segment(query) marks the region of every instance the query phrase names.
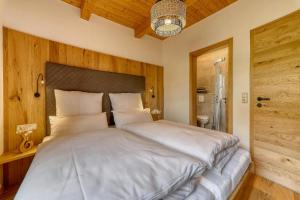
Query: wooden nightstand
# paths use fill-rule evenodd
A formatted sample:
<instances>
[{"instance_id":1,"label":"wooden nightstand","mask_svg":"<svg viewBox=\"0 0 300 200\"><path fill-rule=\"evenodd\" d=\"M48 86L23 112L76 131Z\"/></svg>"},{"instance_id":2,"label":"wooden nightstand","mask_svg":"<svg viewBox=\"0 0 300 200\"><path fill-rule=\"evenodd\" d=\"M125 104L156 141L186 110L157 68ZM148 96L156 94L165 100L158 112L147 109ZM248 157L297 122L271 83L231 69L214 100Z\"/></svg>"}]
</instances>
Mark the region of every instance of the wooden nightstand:
<instances>
[{"instance_id":1,"label":"wooden nightstand","mask_svg":"<svg viewBox=\"0 0 300 200\"><path fill-rule=\"evenodd\" d=\"M30 150L26 152L22 153L18 153L17 151L15 152L7 152L3 153L0 157L0 165L1 165L18 160L25 158L34 156L37 150L37 146L32 146L34 147Z\"/></svg>"},{"instance_id":2,"label":"wooden nightstand","mask_svg":"<svg viewBox=\"0 0 300 200\"><path fill-rule=\"evenodd\" d=\"M37 146L35 146L30 150L29 151L22 153L17 152L19 151L11 152L6 152L1 155L0 156L0 165L2 165L19 160L30 157L34 156L37 150ZM14 185L14 186L6 188L4 188L4 190L0 196L0 200L13 200L14 197L19 187L19 185Z\"/></svg>"},{"instance_id":3,"label":"wooden nightstand","mask_svg":"<svg viewBox=\"0 0 300 200\"><path fill-rule=\"evenodd\" d=\"M157 121L162 119L162 115L160 114L152 114L152 117L154 121Z\"/></svg>"}]
</instances>

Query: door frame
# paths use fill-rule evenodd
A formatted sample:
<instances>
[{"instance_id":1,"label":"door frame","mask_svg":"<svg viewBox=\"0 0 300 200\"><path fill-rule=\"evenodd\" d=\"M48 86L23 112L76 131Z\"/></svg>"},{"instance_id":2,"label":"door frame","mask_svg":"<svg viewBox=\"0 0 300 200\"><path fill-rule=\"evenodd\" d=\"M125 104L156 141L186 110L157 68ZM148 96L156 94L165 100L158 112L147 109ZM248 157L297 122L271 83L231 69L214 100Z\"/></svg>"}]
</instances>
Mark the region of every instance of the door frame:
<instances>
[{"instance_id":1,"label":"door frame","mask_svg":"<svg viewBox=\"0 0 300 200\"><path fill-rule=\"evenodd\" d=\"M190 63L190 84L189 95L190 99L189 106L189 120L191 125L197 125L197 90L197 57L217 49L224 47L228 47L228 81L227 106L228 104L227 111L227 132L229 133L233 133L233 38L229 38L229 39L222 41L204 48L192 52L191 51L189 55Z\"/></svg>"}]
</instances>

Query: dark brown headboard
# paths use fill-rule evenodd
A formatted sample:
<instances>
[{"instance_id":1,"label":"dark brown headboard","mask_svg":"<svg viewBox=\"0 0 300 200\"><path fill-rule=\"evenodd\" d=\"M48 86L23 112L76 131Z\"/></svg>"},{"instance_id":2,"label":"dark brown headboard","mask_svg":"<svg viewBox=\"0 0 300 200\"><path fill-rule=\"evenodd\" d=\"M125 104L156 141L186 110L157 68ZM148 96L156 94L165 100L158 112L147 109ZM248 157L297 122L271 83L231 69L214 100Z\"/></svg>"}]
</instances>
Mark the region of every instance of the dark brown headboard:
<instances>
[{"instance_id":1,"label":"dark brown headboard","mask_svg":"<svg viewBox=\"0 0 300 200\"><path fill-rule=\"evenodd\" d=\"M141 93L144 98L145 86L145 77L125 74L107 72L95 70L81 68L69 66L48 62L47 61L45 74L46 82L46 125L47 135L50 135L49 115L50 116L56 115L56 105L55 100L54 89L57 89L69 91L79 91L95 93L104 93L103 100L103 112L106 112L108 120L109 125L114 125L113 117L111 111L111 105L108 93Z\"/></svg>"}]
</instances>

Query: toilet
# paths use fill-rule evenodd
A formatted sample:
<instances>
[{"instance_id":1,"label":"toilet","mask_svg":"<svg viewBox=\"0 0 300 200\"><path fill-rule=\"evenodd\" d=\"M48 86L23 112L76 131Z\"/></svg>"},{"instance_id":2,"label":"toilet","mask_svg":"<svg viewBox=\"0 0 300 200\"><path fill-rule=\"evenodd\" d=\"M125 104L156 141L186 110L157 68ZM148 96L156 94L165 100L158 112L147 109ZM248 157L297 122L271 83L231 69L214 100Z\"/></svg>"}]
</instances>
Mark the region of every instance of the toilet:
<instances>
[{"instance_id":1,"label":"toilet","mask_svg":"<svg viewBox=\"0 0 300 200\"><path fill-rule=\"evenodd\" d=\"M208 124L209 120L209 116L205 115L198 115L197 118L197 120L201 127L205 128L205 125Z\"/></svg>"}]
</instances>

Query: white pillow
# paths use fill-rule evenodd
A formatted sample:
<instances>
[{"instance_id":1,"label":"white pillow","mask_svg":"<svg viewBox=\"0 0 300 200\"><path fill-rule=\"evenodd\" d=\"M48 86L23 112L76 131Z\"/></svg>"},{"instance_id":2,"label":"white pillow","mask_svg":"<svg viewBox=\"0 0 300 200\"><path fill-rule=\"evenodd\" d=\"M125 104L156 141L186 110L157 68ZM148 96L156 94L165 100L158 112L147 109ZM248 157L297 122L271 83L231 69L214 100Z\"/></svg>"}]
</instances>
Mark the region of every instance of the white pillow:
<instances>
[{"instance_id":1,"label":"white pillow","mask_svg":"<svg viewBox=\"0 0 300 200\"><path fill-rule=\"evenodd\" d=\"M142 111L143 109L143 105L141 95L140 93L110 93L109 96L111 101L112 107L114 111L125 111L134 110L138 110Z\"/></svg>"},{"instance_id":2,"label":"white pillow","mask_svg":"<svg viewBox=\"0 0 300 200\"><path fill-rule=\"evenodd\" d=\"M102 112L102 101L103 93L90 93L75 91L71 91L55 90L56 108L56 115L59 116L69 116L84 115L97 114Z\"/></svg>"},{"instance_id":3,"label":"white pillow","mask_svg":"<svg viewBox=\"0 0 300 200\"><path fill-rule=\"evenodd\" d=\"M51 127L51 136L55 135L68 134L73 134L83 132L94 131L103 129L108 127L106 113L99 113L101 114L93 115L72 116L65 117L59 116L49 116L50 123Z\"/></svg>"},{"instance_id":4,"label":"white pillow","mask_svg":"<svg viewBox=\"0 0 300 200\"><path fill-rule=\"evenodd\" d=\"M139 111L135 110L137 111L112 111L113 113L115 124L117 128L121 128L123 126L127 124L143 122L149 122L153 121L150 111L150 109L144 109L146 110Z\"/></svg>"}]
</instances>

